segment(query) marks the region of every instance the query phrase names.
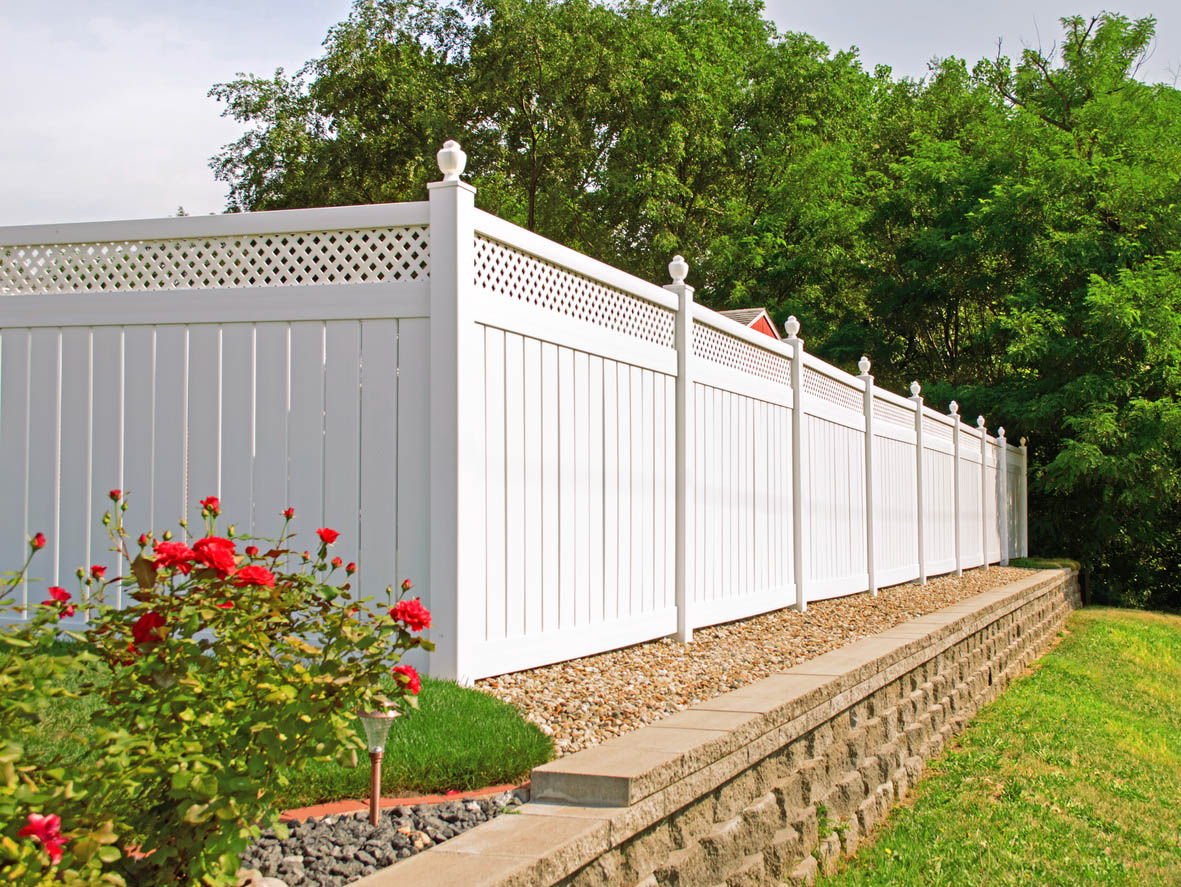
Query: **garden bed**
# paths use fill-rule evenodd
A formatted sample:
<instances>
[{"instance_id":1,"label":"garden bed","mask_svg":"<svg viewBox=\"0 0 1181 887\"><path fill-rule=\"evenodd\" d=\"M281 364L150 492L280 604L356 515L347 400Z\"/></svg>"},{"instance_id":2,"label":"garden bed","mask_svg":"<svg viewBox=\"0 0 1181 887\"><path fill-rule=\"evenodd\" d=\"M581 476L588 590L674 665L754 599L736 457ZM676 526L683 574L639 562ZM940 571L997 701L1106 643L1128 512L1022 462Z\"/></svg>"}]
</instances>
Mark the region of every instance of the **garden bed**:
<instances>
[{"instance_id":1,"label":"garden bed","mask_svg":"<svg viewBox=\"0 0 1181 887\"><path fill-rule=\"evenodd\" d=\"M570 754L659 720L681 710L863 638L1031 574L1032 570L996 566L964 572L962 578L951 575L931 579L926 585L911 583L882 589L876 597L864 593L811 603L805 613L784 609L743 620L696 630L690 646L665 638L593 656L478 681L475 686L511 704L553 738L560 755Z\"/></svg>"}]
</instances>

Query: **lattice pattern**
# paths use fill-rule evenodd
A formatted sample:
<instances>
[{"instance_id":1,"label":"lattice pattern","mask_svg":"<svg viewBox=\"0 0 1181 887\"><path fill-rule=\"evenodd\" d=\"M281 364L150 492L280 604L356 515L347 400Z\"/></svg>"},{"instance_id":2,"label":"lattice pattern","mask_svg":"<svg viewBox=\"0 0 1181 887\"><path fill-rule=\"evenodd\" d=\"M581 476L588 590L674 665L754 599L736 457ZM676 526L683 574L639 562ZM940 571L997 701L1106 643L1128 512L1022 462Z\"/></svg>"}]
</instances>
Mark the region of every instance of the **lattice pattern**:
<instances>
[{"instance_id":1,"label":"lattice pattern","mask_svg":"<svg viewBox=\"0 0 1181 887\"><path fill-rule=\"evenodd\" d=\"M693 336L693 353L696 358L703 359L781 384L790 386L791 380L790 360L704 324L694 323Z\"/></svg>"},{"instance_id":2,"label":"lattice pattern","mask_svg":"<svg viewBox=\"0 0 1181 887\"><path fill-rule=\"evenodd\" d=\"M803 370L803 377L802 381L803 389L808 394L859 413L864 411L864 393L818 372L810 367L805 366Z\"/></svg>"},{"instance_id":3,"label":"lattice pattern","mask_svg":"<svg viewBox=\"0 0 1181 887\"><path fill-rule=\"evenodd\" d=\"M482 236L477 236L475 243L475 284L499 294L558 312L577 319L668 348L675 347L674 313L667 309Z\"/></svg>"},{"instance_id":4,"label":"lattice pattern","mask_svg":"<svg viewBox=\"0 0 1181 887\"><path fill-rule=\"evenodd\" d=\"M426 226L217 237L182 240L149 240L0 247L0 295L289 286L319 284L348 284L412 280L429 277L429 232Z\"/></svg>"},{"instance_id":5,"label":"lattice pattern","mask_svg":"<svg viewBox=\"0 0 1181 887\"><path fill-rule=\"evenodd\" d=\"M875 420L879 420L900 426L909 429L913 429L915 425L915 416L914 412L884 399L875 397L873 410Z\"/></svg>"},{"instance_id":6,"label":"lattice pattern","mask_svg":"<svg viewBox=\"0 0 1181 887\"><path fill-rule=\"evenodd\" d=\"M924 435L950 443L953 441L953 436L954 432L952 427L929 416L924 416L924 423L923 427Z\"/></svg>"}]
</instances>

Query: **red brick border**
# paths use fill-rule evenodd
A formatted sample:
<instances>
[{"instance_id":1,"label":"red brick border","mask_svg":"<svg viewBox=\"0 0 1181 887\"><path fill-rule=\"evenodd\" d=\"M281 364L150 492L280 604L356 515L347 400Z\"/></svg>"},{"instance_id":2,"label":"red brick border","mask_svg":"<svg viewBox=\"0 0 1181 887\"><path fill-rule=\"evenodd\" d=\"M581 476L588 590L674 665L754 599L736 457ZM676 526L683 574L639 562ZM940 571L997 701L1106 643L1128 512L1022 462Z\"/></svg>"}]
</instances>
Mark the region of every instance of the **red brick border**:
<instances>
[{"instance_id":1,"label":"red brick border","mask_svg":"<svg viewBox=\"0 0 1181 887\"><path fill-rule=\"evenodd\" d=\"M379 803L383 809L400 805L409 806L465 800L493 795L529 786L528 781L521 784L507 784L463 792L450 792L443 794L389 798L382 798ZM284 811L280 817L285 821L302 821L309 818L352 813L369 810L368 801L344 800Z\"/></svg>"}]
</instances>

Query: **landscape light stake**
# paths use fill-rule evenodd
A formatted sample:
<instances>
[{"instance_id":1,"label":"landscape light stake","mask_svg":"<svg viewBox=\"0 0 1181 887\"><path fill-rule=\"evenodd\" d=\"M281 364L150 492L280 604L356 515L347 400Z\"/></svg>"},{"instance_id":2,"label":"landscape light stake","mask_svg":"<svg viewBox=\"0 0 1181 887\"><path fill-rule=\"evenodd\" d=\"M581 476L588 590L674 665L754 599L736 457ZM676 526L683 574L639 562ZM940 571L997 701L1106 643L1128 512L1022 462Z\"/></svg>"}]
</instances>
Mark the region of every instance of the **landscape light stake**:
<instances>
[{"instance_id":1,"label":"landscape light stake","mask_svg":"<svg viewBox=\"0 0 1181 887\"><path fill-rule=\"evenodd\" d=\"M380 814L379 807L381 788L381 765L386 737L394 719L399 715L399 711L391 706L379 711L363 712L358 713L365 731L371 764L369 821L372 826L377 826Z\"/></svg>"}]
</instances>

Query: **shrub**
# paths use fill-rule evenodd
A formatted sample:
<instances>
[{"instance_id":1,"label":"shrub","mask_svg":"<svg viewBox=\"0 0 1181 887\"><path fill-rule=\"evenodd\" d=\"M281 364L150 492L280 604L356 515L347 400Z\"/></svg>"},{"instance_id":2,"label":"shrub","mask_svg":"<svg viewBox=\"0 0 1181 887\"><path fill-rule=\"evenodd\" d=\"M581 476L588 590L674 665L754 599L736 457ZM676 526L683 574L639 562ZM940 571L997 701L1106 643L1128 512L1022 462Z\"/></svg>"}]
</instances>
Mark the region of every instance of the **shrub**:
<instances>
[{"instance_id":1,"label":"shrub","mask_svg":"<svg viewBox=\"0 0 1181 887\"><path fill-rule=\"evenodd\" d=\"M6 822L0 872L17 884L36 884L77 869L81 884L235 884L239 854L266 826L280 829L276 799L295 773L311 763L335 760L354 765L363 746L355 727L355 711L383 705L413 706L418 680L409 666L399 666L393 695L383 696L380 681L408 648L431 645L410 631L429 627L429 613L413 602L388 600L376 613L349 594L354 567L328 555L337 532L320 527L317 553L289 551L291 509L274 541L235 536L232 526L218 535L219 502L212 497L203 501L203 533L190 541L143 534L131 545L122 523L128 500L116 489L114 514L104 516L114 543L130 567L129 576L107 579L99 568L78 574L92 610L89 628L71 635L84 646L76 661L59 658L56 669L85 669L77 693L100 693L103 701L91 718L92 753L79 772L28 767L3 790L0 811ZM35 730L44 695L63 693L59 674L44 682L21 659L21 649L47 649L70 603L59 588L29 623L5 632L0 676L13 675L0 704L0 739L15 771L21 756L20 731ZM61 816L62 837L52 855L46 842L17 829L29 814ZM118 582L133 603L122 610L106 605L105 593ZM24 714L18 726L9 731L8 707ZM99 681L95 665L106 667Z\"/></svg>"}]
</instances>

